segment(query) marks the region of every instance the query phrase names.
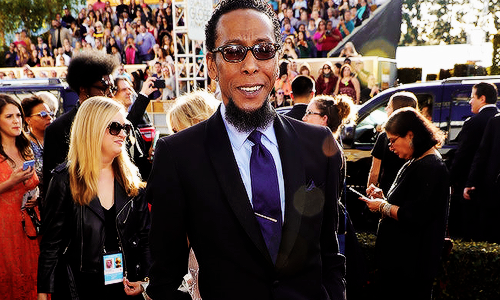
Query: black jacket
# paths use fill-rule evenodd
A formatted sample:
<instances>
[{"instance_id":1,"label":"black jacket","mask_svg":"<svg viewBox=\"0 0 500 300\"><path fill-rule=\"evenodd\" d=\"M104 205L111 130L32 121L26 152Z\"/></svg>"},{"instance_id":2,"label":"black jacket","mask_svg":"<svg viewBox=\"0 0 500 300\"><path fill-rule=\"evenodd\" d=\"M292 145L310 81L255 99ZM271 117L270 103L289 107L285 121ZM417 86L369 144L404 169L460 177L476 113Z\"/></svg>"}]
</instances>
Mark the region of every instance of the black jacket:
<instances>
[{"instance_id":1,"label":"black jacket","mask_svg":"<svg viewBox=\"0 0 500 300\"><path fill-rule=\"evenodd\" d=\"M494 107L486 107L477 114L466 120L461 130L456 139L458 142L458 146L450 170L451 182L457 191L461 194L469 173L471 169L474 157L478 149L486 127L488 122L494 115L498 113L498 109Z\"/></svg>"},{"instance_id":2,"label":"black jacket","mask_svg":"<svg viewBox=\"0 0 500 300\"><path fill-rule=\"evenodd\" d=\"M68 263L73 272L96 273L102 272L103 265L102 258L105 239L104 211L97 197L87 206L82 206L75 203L72 198L69 183L69 175L66 164L61 164L53 171L53 179L49 185L46 201L46 221L44 225L46 230L41 240L38 270L38 292L47 293L58 293L57 286L63 286L60 281L68 279L57 277L56 265ZM119 183L115 180L116 225L123 254L124 272L131 282L141 280L149 273L149 268L151 263L148 238L150 223L149 210L142 191L135 197L128 197Z\"/></svg>"}]
</instances>

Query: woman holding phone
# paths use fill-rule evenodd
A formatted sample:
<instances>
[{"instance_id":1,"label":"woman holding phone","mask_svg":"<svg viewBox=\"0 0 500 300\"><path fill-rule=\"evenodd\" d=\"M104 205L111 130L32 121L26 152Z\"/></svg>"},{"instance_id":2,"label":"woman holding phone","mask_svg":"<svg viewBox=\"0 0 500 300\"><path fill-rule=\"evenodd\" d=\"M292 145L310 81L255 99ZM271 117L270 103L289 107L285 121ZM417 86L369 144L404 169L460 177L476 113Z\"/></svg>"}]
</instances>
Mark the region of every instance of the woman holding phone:
<instances>
[{"instance_id":1,"label":"woman holding phone","mask_svg":"<svg viewBox=\"0 0 500 300\"><path fill-rule=\"evenodd\" d=\"M371 185L367 192L369 198L361 198L371 211L381 213L382 217L379 223L376 244L378 275L377 285L379 294L375 299L431 299L434 278L438 271L444 241L449 205L450 187L448 170L436 148L444 141L444 134L419 112L413 108L407 107L396 110L390 117L385 126L390 149L401 158L407 161L401 168L385 198L381 189Z\"/></svg>"},{"instance_id":2,"label":"woman holding phone","mask_svg":"<svg viewBox=\"0 0 500 300\"><path fill-rule=\"evenodd\" d=\"M0 281L0 299L36 299L36 268L39 251L39 243L36 237L36 232L30 219L25 210L26 207L34 207L36 203L36 196L28 200L24 195L37 187L38 179L33 167L27 167L23 170L24 162L33 160L33 153L31 149L29 140L23 130L24 113L19 103L9 96L0 94L0 238Z\"/></svg>"},{"instance_id":3,"label":"woman holding phone","mask_svg":"<svg viewBox=\"0 0 500 300\"><path fill-rule=\"evenodd\" d=\"M81 105L75 117L71 131L68 161L56 167L46 195L45 222L45 230L40 247L40 258L38 264L38 299L48 299L48 294L52 294L52 299L130 299L135 296L141 297L150 265L150 258L148 238L150 219L148 207L144 195L144 184L140 178L138 169L131 161L125 148L125 139L133 127L126 120L126 112L122 105L111 99L103 97L91 97Z\"/></svg>"}]
</instances>

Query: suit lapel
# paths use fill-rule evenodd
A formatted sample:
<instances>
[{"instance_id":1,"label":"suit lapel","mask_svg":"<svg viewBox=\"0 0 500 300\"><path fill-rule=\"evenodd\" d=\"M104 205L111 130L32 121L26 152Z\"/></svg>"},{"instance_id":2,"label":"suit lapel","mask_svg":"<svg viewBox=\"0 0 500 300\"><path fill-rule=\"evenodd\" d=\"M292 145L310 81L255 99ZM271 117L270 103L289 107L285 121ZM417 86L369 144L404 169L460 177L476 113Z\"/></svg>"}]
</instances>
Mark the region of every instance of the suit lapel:
<instances>
[{"instance_id":1,"label":"suit lapel","mask_svg":"<svg viewBox=\"0 0 500 300\"><path fill-rule=\"evenodd\" d=\"M294 205L294 203L303 203L304 199L298 199L298 197L304 197L305 185L305 171L302 158L299 149L297 145L298 141L298 136L286 118L278 115L274 123L275 134L278 142L285 186L285 217L282 232L282 238L279 252L276 264L277 269L284 265L296 241L301 223L303 206L299 205Z\"/></svg>"},{"instance_id":2,"label":"suit lapel","mask_svg":"<svg viewBox=\"0 0 500 300\"><path fill-rule=\"evenodd\" d=\"M235 215L247 234L257 247L270 263L272 262L260 230L259 225L255 218L250 202L240 175L238 166L235 159L227 132L223 122L220 109L207 121L206 132L206 139L205 143L217 177L224 194Z\"/></svg>"}]
</instances>

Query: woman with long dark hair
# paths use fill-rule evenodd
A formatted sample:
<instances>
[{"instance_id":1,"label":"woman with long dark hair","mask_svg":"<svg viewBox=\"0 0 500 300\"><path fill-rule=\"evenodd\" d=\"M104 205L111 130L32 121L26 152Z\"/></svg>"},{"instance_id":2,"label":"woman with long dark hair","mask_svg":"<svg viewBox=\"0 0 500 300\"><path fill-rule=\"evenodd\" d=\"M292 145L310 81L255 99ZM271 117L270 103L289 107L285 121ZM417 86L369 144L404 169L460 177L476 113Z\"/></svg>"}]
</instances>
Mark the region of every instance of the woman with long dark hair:
<instances>
[{"instance_id":1,"label":"woman with long dark hair","mask_svg":"<svg viewBox=\"0 0 500 300\"><path fill-rule=\"evenodd\" d=\"M0 94L0 237L0 247L1 251L0 260L0 299L36 299L36 268L39 251L39 243L35 229L26 209L36 207L36 188L39 182L33 167L22 168L25 162L33 159L33 155L28 138L23 130L24 113L20 104L8 95Z\"/></svg>"},{"instance_id":2,"label":"woman with long dark hair","mask_svg":"<svg viewBox=\"0 0 500 300\"><path fill-rule=\"evenodd\" d=\"M341 68L339 74L339 78L336 85L334 93L335 95L340 94L344 94L349 96L353 99L355 104L359 103L361 89L360 91L360 84L354 73L352 71L352 67L348 64L344 64Z\"/></svg>"}]
</instances>

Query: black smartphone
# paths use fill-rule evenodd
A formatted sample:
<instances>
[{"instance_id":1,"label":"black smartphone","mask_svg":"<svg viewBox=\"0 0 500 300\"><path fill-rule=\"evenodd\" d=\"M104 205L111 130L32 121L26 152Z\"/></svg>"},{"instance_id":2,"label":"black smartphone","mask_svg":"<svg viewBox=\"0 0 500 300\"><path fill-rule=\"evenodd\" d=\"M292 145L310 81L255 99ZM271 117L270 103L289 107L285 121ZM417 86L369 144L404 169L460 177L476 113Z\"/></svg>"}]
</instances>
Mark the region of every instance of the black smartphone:
<instances>
[{"instance_id":1,"label":"black smartphone","mask_svg":"<svg viewBox=\"0 0 500 300\"><path fill-rule=\"evenodd\" d=\"M165 80L163 79L156 79L154 82L153 87L156 88L161 88L161 89L165 88L166 84L165 86Z\"/></svg>"}]
</instances>

